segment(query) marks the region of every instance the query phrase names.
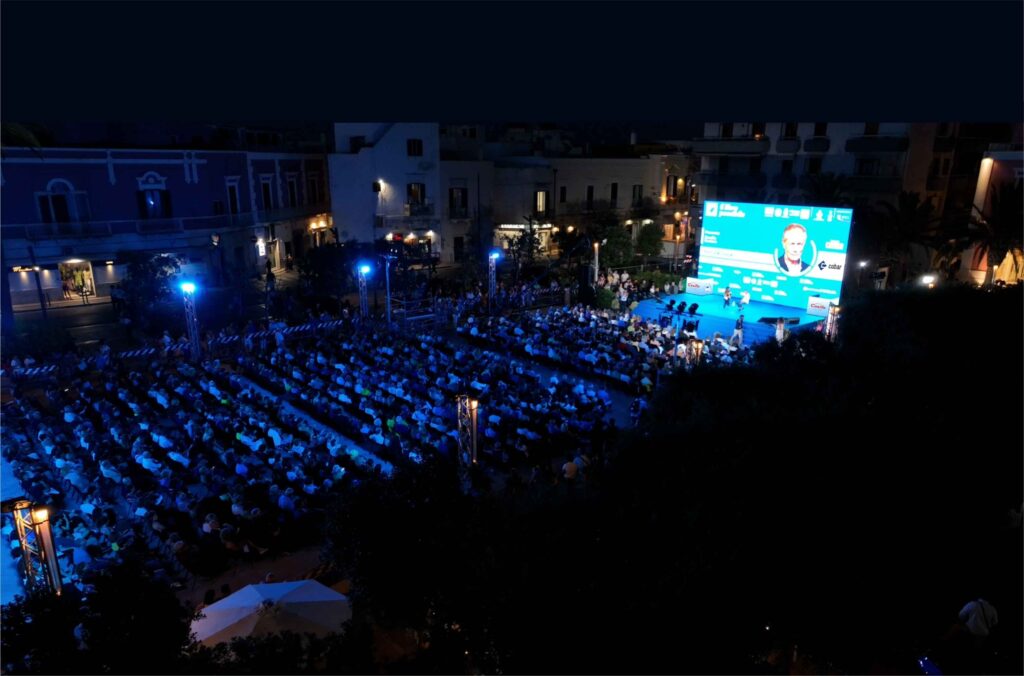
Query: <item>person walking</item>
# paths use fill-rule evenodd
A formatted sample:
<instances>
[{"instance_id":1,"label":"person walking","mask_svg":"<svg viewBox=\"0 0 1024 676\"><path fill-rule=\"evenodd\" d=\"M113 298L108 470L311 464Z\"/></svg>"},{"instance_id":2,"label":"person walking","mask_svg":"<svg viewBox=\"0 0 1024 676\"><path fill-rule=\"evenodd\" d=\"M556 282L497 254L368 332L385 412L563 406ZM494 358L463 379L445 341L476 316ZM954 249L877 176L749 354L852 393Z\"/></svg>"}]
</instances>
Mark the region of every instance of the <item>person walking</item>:
<instances>
[{"instance_id":1,"label":"person walking","mask_svg":"<svg viewBox=\"0 0 1024 676\"><path fill-rule=\"evenodd\" d=\"M738 338L738 346L742 348L743 342L744 315L741 313L735 324L734 330L732 336L730 340Z\"/></svg>"},{"instance_id":2,"label":"person walking","mask_svg":"<svg viewBox=\"0 0 1024 676\"><path fill-rule=\"evenodd\" d=\"M723 294L723 307L727 308L731 305L732 297L731 288L726 287Z\"/></svg>"}]
</instances>

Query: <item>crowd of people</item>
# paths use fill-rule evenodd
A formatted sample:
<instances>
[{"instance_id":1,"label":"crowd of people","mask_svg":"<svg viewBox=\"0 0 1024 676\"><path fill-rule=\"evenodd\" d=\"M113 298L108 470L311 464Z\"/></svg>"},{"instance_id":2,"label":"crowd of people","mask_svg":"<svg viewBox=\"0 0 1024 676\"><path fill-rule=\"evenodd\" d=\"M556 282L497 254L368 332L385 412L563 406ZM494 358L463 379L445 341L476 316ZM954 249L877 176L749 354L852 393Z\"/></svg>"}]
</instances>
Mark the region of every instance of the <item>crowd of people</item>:
<instances>
[{"instance_id":1,"label":"crowd of people","mask_svg":"<svg viewBox=\"0 0 1024 676\"><path fill-rule=\"evenodd\" d=\"M650 394L661 376L694 364L699 359L718 364L745 363L750 359L750 352L742 344L742 329L727 339L719 333L708 336L698 356L694 340L698 338L699 319L669 309L656 321L647 321L627 311L598 310L579 305L572 307L557 307L524 312L513 316L485 316L469 315L457 325L457 331L471 341L487 344L561 367L568 367L585 374L604 377L629 388L638 388Z\"/></svg>"}]
</instances>

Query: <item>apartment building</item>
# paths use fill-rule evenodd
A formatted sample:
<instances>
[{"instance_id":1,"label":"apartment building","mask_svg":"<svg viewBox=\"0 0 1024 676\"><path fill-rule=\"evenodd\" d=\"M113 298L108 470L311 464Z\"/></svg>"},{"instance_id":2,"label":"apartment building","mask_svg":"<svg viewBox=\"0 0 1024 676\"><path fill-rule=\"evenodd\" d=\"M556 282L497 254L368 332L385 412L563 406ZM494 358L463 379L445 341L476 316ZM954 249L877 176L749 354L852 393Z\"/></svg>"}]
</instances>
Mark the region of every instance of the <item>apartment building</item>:
<instances>
[{"instance_id":1,"label":"apartment building","mask_svg":"<svg viewBox=\"0 0 1024 676\"><path fill-rule=\"evenodd\" d=\"M38 302L36 278L49 300L61 299L63 282L73 280L90 294L103 295L123 276L122 252L172 253L187 261L187 272L217 283L237 274L255 274L267 266L281 267L289 254L298 258L306 248L327 241L331 225L324 153L200 149L128 148L123 140L114 147L6 148L0 166L0 220L3 236L3 263L13 303Z\"/></svg>"}]
</instances>

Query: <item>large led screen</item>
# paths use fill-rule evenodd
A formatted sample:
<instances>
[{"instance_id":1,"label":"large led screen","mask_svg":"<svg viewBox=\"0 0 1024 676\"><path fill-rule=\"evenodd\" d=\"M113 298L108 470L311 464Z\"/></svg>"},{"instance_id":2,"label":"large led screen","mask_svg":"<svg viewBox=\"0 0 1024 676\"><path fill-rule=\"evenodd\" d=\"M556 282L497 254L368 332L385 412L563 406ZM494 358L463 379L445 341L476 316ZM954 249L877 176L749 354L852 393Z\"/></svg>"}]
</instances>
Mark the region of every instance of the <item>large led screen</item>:
<instances>
[{"instance_id":1,"label":"large led screen","mask_svg":"<svg viewBox=\"0 0 1024 676\"><path fill-rule=\"evenodd\" d=\"M698 272L700 278L715 280L715 293L722 293L726 287L731 288L734 297L747 290L753 299L805 310L812 296L838 303L846 261L848 238L852 220L852 209L708 201L704 205Z\"/></svg>"}]
</instances>

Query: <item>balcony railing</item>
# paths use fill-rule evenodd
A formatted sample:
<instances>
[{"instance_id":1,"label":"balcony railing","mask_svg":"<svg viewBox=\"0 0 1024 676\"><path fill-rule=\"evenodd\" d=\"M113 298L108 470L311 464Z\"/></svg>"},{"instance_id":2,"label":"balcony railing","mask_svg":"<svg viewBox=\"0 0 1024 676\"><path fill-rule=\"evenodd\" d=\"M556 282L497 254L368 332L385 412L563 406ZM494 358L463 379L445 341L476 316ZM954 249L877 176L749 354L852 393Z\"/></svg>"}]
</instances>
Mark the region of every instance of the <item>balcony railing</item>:
<instances>
[{"instance_id":1,"label":"balcony railing","mask_svg":"<svg viewBox=\"0 0 1024 676\"><path fill-rule=\"evenodd\" d=\"M70 238L86 238L136 234L145 235L208 230L213 231L250 227L262 223L308 217L329 210L329 204L313 204L267 211L199 217L121 220L117 221L93 221L69 223L2 224L2 233L5 238L35 240Z\"/></svg>"},{"instance_id":2,"label":"balcony railing","mask_svg":"<svg viewBox=\"0 0 1024 676\"><path fill-rule=\"evenodd\" d=\"M732 155L736 154L749 155L755 155L767 153L770 147L770 140L766 137L757 138L749 137L733 138L705 137L693 140L692 148L694 153L710 155Z\"/></svg>"},{"instance_id":3,"label":"balcony railing","mask_svg":"<svg viewBox=\"0 0 1024 676\"><path fill-rule=\"evenodd\" d=\"M765 173L749 174L723 174L708 172L701 172L696 178L698 184L710 186L717 186L727 188L734 188L755 189L764 187L767 181Z\"/></svg>"},{"instance_id":4,"label":"balcony railing","mask_svg":"<svg viewBox=\"0 0 1024 676\"><path fill-rule=\"evenodd\" d=\"M847 176L846 183L847 187L852 191L869 193L895 193L899 191L902 185L902 177L898 176L856 176Z\"/></svg>"},{"instance_id":5,"label":"balcony railing","mask_svg":"<svg viewBox=\"0 0 1024 676\"><path fill-rule=\"evenodd\" d=\"M846 152L863 152L867 153L880 152L903 152L907 150L908 144L908 137L898 136L863 136L859 137L851 138L846 142Z\"/></svg>"},{"instance_id":6,"label":"balcony railing","mask_svg":"<svg viewBox=\"0 0 1024 676\"><path fill-rule=\"evenodd\" d=\"M409 217L432 217L434 214L434 206L429 203L406 203L404 206L404 216Z\"/></svg>"},{"instance_id":7,"label":"balcony railing","mask_svg":"<svg viewBox=\"0 0 1024 676\"><path fill-rule=\"evenodd\" d=\"M826 137L813 137L805 140L803 146L804 152L811 153L824 153L828 151L830 147L830 139Z\"/></svg>"},{"instance_id":8,"label":"balcony railing","mask_svg":"<svg viewBox=\"0 0 1024 676\"><path fill-rule=\"evenodd\" d=\"M786 154L799 152L800 146L800 139L795 137L790 137L788 138L781 138L776 143L776 152Z\"/></svg>"}]
</instances>

